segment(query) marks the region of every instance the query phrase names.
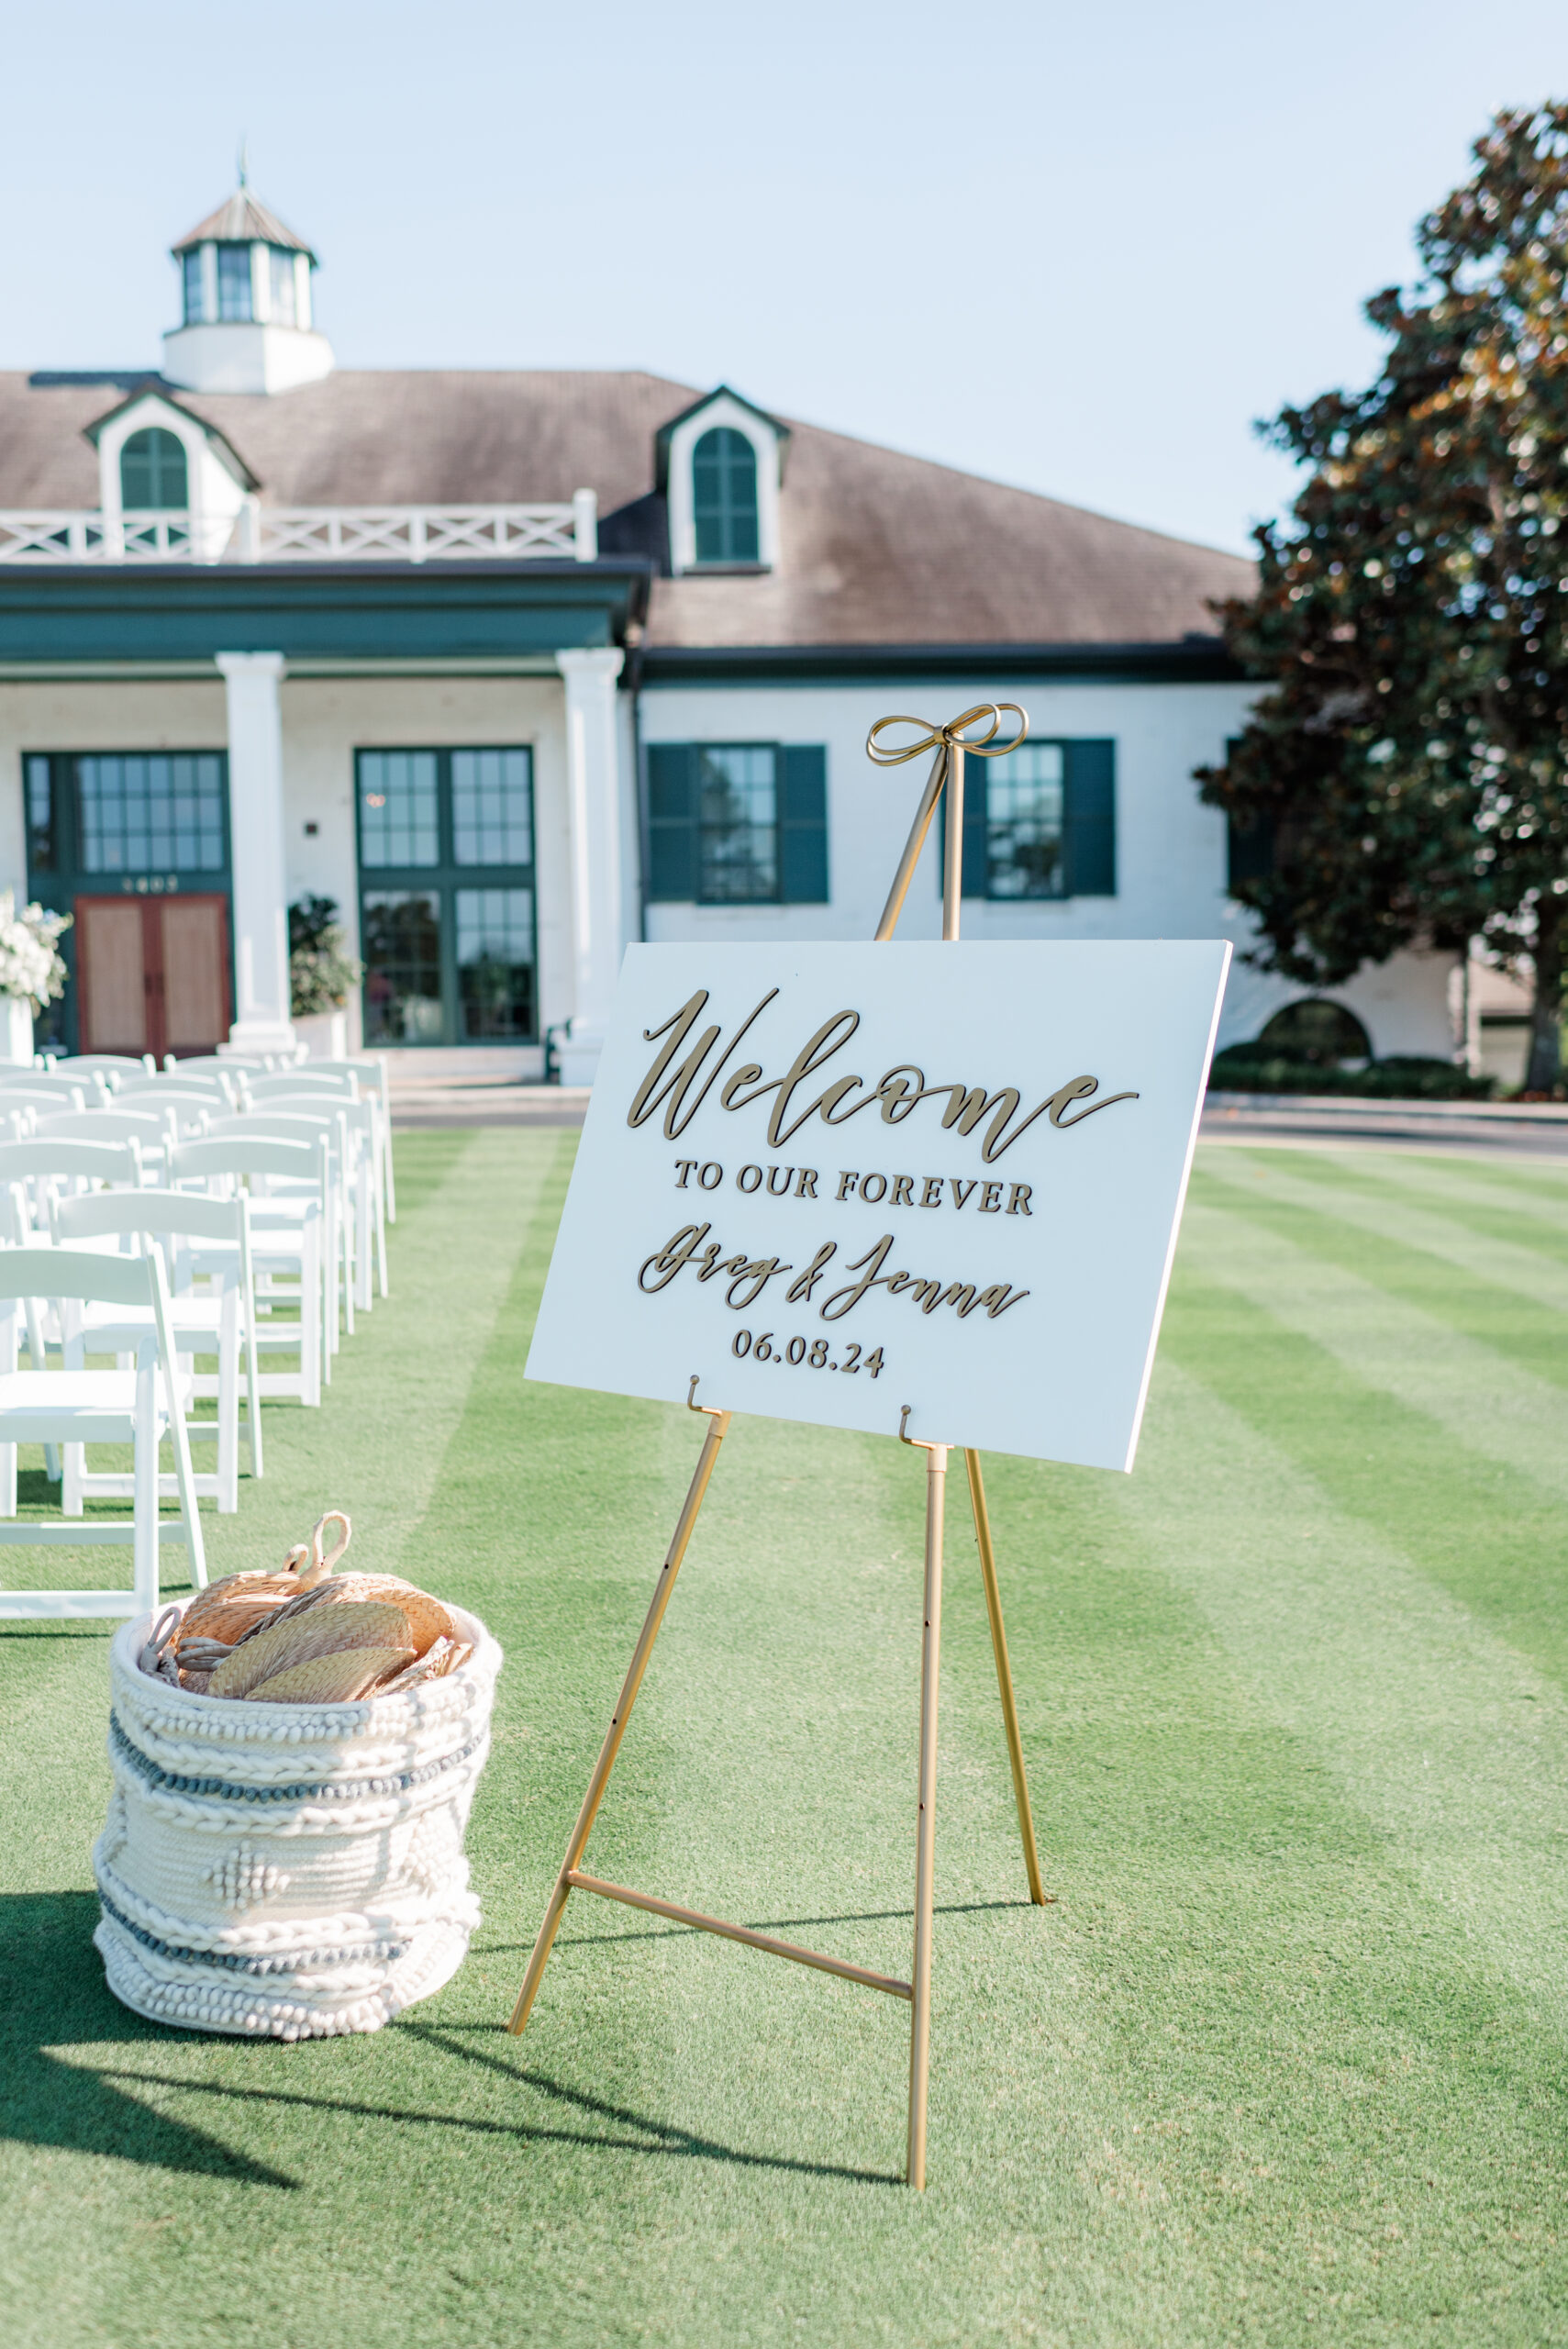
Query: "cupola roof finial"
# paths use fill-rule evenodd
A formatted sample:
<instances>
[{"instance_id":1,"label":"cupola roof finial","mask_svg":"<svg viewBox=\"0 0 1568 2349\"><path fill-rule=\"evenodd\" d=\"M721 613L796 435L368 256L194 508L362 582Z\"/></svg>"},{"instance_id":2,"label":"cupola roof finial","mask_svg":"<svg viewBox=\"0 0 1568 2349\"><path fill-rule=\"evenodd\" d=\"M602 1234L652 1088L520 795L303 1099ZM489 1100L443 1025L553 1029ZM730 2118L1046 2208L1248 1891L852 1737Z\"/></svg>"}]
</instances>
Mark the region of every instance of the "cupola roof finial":
<instances>
[{"instance_id":1,"label":"cupola roof finial","mask_svg":"<svg viewBox=\"0 0 1568 2349\"><path fill-rule=\"evenodd\" d=\"M317 259L313 249L257 198L248 186L246 150L241 146L239 161L239 184L236 191L226 202L175 243L172 250L176 257L206 242L259 242L306 254L314 266Z\"/></svg>"}]
</instances>

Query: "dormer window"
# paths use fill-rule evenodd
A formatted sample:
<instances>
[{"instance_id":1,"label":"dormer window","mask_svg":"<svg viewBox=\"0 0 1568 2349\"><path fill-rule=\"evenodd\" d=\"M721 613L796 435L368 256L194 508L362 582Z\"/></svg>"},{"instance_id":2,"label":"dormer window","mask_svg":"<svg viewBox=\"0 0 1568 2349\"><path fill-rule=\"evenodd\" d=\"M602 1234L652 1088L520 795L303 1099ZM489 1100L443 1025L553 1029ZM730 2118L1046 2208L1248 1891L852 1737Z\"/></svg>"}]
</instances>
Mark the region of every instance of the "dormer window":
<instances>
[{"instance_id":1,"label":"dormer window","mask_svg":"<svg viewBox=\"0 0 1568 2349\"><path fill-rule=\"evenodd\" d=\"M671 568L675 576L699 570L767 573L780 562L780 494L790 428L722 385L661 427L655 441L656 489L667 498Z\"/></svg>"},{"instance_id":2,"label":"dormer window","mask_svg":"<svg viewBox=\"0 0 1568 2349\"><path fill-rule=\"evenodd\" d=\"M217 269L218 317L221 322L250 322L252 318L252 269L250 244L220 243L217 247Z\"/></svg>"},{"instance_id":3,"label":"dormer window","mask_svg":"<svg viewBox=\"0 0 1568 2349\"><path fill-rule=\"evenodd\" d=\"M736 429L726 426L709 429L696 440L692 459L696 564L756 563L760 558L757 459L751 440Z\"/></svg>"},{"instance_id":4,"label":"dormer window","mask_svg":"<svg viewBox=\"0 0 1568 2349\"><path fill-rule=\"evenodd\" d=\"M161 428L145 428L131 434L125 442L120 454L121 505L124 511L185 511L190 504L185 451L174 434Z\"/></svg>"}]
</instances>

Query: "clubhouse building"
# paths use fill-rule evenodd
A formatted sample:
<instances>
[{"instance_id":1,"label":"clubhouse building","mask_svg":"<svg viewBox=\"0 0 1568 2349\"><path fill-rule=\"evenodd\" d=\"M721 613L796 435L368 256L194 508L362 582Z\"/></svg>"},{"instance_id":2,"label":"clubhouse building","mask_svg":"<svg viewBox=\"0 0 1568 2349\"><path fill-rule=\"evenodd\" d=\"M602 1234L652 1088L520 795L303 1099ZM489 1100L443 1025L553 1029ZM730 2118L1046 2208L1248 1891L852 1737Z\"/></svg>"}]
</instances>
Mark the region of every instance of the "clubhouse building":
<instances>
[{"instance_id":1,"label":"clubhouse building","mask_svg":"<svg viewBox=\"0 0 1568 2349\"><path fill-rule=\"evenodd\" d=\"M591 1081L623 950L628 940L870 938L927 764L879 772L863 756L870 723L895 709L940 720L977 700L1024 704L1030 740L1006 761L970 763L963 930L973 939L1229 935L1245 947L1250 923L1229 896L1226 820L1199 801L1192 770L1221 754L1249 696L1219 642L1209 600L1245 588L1243 561L776 416L724 385L705 390L636 373L341 371L315 319L315 253L244 187L174 246L181 312L158 368L0 375L0 884L72 914L72 983L50 1031L75 1050L183 1052L280 1048L291 1039L287 907L308 895L331 897L365 978L350 1009L350 1042L522 1075ZM1453 1052L1450 958L1406 955L1336 991L1377 1053ZM1246 1041L1300 991L1237 965L1220 1041ZM940 936L940 873L932 839L900 935Z\"/></svg>"}]
</instances>

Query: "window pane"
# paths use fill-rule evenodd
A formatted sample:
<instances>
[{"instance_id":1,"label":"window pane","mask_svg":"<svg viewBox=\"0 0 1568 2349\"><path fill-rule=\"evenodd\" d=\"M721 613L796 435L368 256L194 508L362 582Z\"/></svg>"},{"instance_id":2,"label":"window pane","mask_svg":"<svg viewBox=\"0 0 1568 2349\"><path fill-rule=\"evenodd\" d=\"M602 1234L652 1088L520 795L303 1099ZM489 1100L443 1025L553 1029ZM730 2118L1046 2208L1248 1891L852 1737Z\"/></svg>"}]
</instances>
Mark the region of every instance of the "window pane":
<instances>
[{"instance_id":1,"label":"window pane","mask_svg":"<svg viewBox=\"0 0 1568 2349\"><path fill-rule=\"evenodd\" d=\"M363 993L365 1041L390 1044L439 1042L444 1034L441 996L439 901L435 893L372 892L362 896L361 954L366 967Z\"/></svg>"},{"instance_id":2,"label":"window pane","mask_svg":"<svg viewBox=\"0 0 1568 2349\"><path fill-rule=\"evenodd\" d=\"M185 324L189 325L205 322L203 286L202 250L199 247L183 253L183 315Z\"/></svg>"},{"instance_id":3,"label":"window pane","mask_svg":"<svg viewBox=\"0 0 1568 2349\"><path fill-rule=\"evenodd\" d=\"M732 428L716 428L699 438L693 453L693 485L697 562L756 562L760 547L755 454L749 439Z\"/></svg>"},{"instance_id":4,"label":"window pane","mask_svg":"<svg viewBox=\"0 0 1568 2349\"><path fill-rule=\"evenodd\" d=\"M454 751L451 755L452 803L455 861L462 865L492 864L532 866L530 752L525 749Z\"/></svg>"},{"instance_id":5,"label":"window pane","mask_svg":"<svg viewBox=\"0 0 1568 2349\"><path fill-rule=\"evenodd\" d=\"M188 504L186 463L183 446L173 434L161 428L149 428L131 434L123 446L120 463L122 506L128 511L170 511L185 509Z\"/></svg>"},{"instance_id":6,"label":"window pane","mask_svg":"<svg viewBox=\"0 0 1568 2349\"><path fill-rule=\"evenodd\" d=\"M467 1040L528 1039L534 1032L534 996L533 894L526 889L459 889L455 894L462 1033Z\"/></svg>"},{"instance_id":7,"label":"window pane","mask_svg":"<svg viewBox=\"0 0 1568 2349\"><path fill-rule=\"evenodd\" d=\"M271 311L273 322L290 326L295 324L295 257L292 251L271 246L268 250L270 268Z\"/></svg>"},{"instance_id":8,"label":"window pane","mask_svg":"<svg viewBox=\"0 0 1568 2349\"><path fill-rule=\"evenodd\" d=\"M437 803L437 757L433 751L361 752L359 758L361 863L367 867L431 867L439 861Z\"/></svg>"},{"instance_id":9,"label":"window pane","mask_svg":"<svg viewBox=\"0 0 1568 2349\"><path fill-rule=\"evenodd\" d=\"M94 873L217 872L224 868L224 762L217 753L84 757L76 762L82 869Z\"/></svg>"},{"instance_id":10,"label":"window pane","mask_svg":"<svg viewBox=\"0 0 1568 2349\"><path fill-rule=\"evenodd\" d=\"M988 890L991 898L1016 899L1057 896L1062 893L1063 753L1060 744L1028 744L1001 760L973 763L984 768L986 797Z\"/></svg>"},{"instance_id":11,"label":"window pane","mask_svg":"<svg viewBox=\"0 0 1568 2349\"><path fill-rule=\"evenodd\" d=\"M50 766L48 757L34 755L27 759L26 790L28 833L28 858L29 874L53 870L57 863Z\"/></svg>"},{"instance_id":12,"label":"window pane","mask_svg":"<svg viewBox=\"0 0 1568 2349\"><path fill-rule=\"evenodd\" d=\"M772 749L704 745L699 751L699 899L705 903L775 901L778 892L777 818L774 754Z\"/></svg>"},{"instance_id":13,"label":"window pane","mask_svg":"<svg viewBox=\"0 0 1568 2349\"><path fill-rule=\"evenodd\" d=\"M218 275L218 316L222 321L250 321L252 312L250 247L247 244L228 243L217 246Z\"/></svg>"}]
</instances>

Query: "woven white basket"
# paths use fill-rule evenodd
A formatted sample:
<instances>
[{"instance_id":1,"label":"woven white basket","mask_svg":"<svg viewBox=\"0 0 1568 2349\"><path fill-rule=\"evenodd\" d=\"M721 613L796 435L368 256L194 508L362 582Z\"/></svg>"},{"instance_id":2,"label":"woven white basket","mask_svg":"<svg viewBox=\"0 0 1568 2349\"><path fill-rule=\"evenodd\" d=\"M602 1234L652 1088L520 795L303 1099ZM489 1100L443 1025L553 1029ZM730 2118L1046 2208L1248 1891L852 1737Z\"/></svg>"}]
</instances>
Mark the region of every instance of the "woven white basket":
<instances>
[{"instance_id":1,"label":"woven white basket","mask_svg":"<svg viewBox=\"0 0 1568 2349\"><path fill-rule=\"evenodd\" d=\"M474 1651L458 1672L388 1697L347 1704L295 1705L218 1699L182 1691L138 1667L151 1618L125 1624L112 1642L110 1753L115 1782L106 1825L93 1854L103 1913L95 1938L116 1997L145 2017L194 2029L288 2039L373 2030L447 1981L461 1964L479 1915L462 1845L474 1789L488 1752L490 1714L502 1651L477 1619L451 1608L454 1624Z\"/></svg>"}]
</instances>

